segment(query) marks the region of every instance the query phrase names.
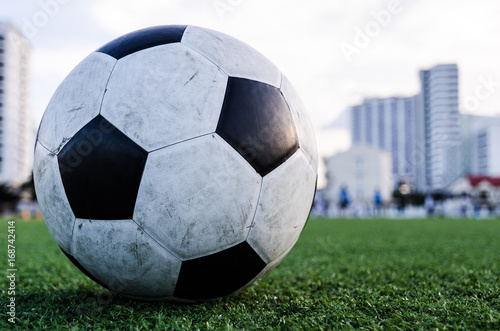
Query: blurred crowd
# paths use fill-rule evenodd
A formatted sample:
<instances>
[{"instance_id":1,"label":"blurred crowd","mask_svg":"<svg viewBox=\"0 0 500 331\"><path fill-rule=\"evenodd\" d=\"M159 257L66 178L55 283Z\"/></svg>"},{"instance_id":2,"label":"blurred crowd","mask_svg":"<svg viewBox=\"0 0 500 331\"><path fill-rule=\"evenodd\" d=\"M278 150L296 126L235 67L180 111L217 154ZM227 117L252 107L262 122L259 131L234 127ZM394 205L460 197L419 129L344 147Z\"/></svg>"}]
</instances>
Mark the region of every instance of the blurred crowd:
<instances>
[{"instance_id":1,"label":"blurred crowd","mask_svg":"<svg viewBox=\"0 0 500 331\"><path fill-rule=\"evenodd\" d=\"M329 202L323 195L321 191L317 192L311 213L317 217L350 218L425 218L443 217L479 219L500 217L500 206L493 201L485 191L477 195L472 195L465 192L458 195L451 195L440 192L436 192L432 194L401 194L396 191L390 201L384 201L381 196L380 192L376 190L371 201L357 201L352 199L347 188L342 186L337 201Z\"/></svg>"}]
</instances>

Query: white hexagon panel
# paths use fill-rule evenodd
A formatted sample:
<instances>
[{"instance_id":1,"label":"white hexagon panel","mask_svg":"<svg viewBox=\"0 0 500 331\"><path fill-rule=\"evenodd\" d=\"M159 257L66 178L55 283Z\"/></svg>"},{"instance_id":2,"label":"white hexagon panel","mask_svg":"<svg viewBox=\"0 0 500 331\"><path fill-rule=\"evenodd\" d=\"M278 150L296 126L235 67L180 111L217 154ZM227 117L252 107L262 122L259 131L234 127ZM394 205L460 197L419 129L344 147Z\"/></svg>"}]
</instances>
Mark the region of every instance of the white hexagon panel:
<instances>
[{"instance_id":1,"label":"white hexagon panel","mask_svg":"<svg viewBox=\"0 0 500 331\"><path fill-rule=\"evenodd\" d=\"M46 109L39 127L37 137L38 142L50 151L56 153L88 122L93 118L99 114L102 101L110 75L116 62L116 60L102 53L95 52L91 54L75 67L59 86L52 97Z\"/></svg>"},{"instance_id":2,"label":"white hexagon panel","mask_svg":"<svg viewBox=\"0 0 500 331\"><path fill-rule=\"evenodd\" d=\"M277 68L261 54L246 44L219 32L192 26L159 26L136 31L113 40L88 56L63 81L51 100L40 125L35 152L35 185L41 209L50 232L65 254L83 273L106 288L132 298L143 300L166 300L195 302L223 297L242 290L271 271L290 251L305 225L313 200L317 175L317 156L313 131L304 107L295 91Z\"/></svg>"},{"instance_id":3,"label":"white hexagon panel","mask_svg":"<svg viewBox=\"0 0 500 331\"><path fill-rule=\"evenodd\" d=\"M39 142L35 147L34 163L37 165L34 170L34 182L37 189L37 199L39 204L48 228L51 234L63 250L70 253L71 249L72 234L75 218L73 211L66 196L59 169L57 156L43 147Z\"/></svg>"},{"instance_id":4,"label":"white hexagon panel","mask_svg":"<svg viewBox=\"0 0 500 331\"><path fill-rule=\"evenodd\" d=\"M309 160L300 149L289 159L271 173L264 177L256 214L247 240L256 250L265 261L269 263L275 260L285 251L294 245L305 225L305 221L309 215L311 204L304 204L303 201L310 201L314 198L316 179L317 175Z\"/></svg>"},{"instance_id":5,"label":"white hexagon panel","mask_svg":"<svg viewBox=\"0 0 500 331\"><path fill-rule=\"evenodd\" d=\"M262 179L245 159L240 156L232 147L216 134L210 134L150 153L144 172L133 217L153 238L181 259L192 259L215 253L244 241L254 216L259 196Z\"/></svg>"},{"instance_id":6,"label":"white hexagon panel","mask_svg":"<svg viewBox=\"0 0 500 331\"><path fill-rule=\"evenodd\" d=\"M230 76L255 80L277 87L281 85L281 73L277 67L259 52L241 41L225 34L211 30L192 26L188 26L185 31L182 38L182 43L192 48L208 58Z\"/></svg>"},{"instance_id":7,"label":"white hexagon panel","mask_svg":"<svg viewBox=\"0 0 500 331\"><path fill-rule=\"evenodd\" d=\"M132 220L87 220L77 219L75 224L72 243L72 255L78 267L87 272L89 277L109 289L135 298L151 300L162 300L172 298L176 283L176 278L180 270L181 262L153 239L139 226Z\"/></svg>"},{"instance_id":8,"label":"white hexagon panel","mask_svg":"<svg viewBox=\"0 0 500 331\"><path fill-rule=\"evenodd\" d=\"M290 108L297 127L301 149L302 149L311 162L314 169L318 169L318 155L315 136L313 126L309 117L305 106L296 90L287 78L283 75L281 90Z\"/></svg>"},{"instance_id":9,"label":"white hexagon panel","mask_svg":"<svg viewBox=\"0 0 500 331\"><path fill-rule=\"evenodd\" d=\"M180 43L172 43L139 51L119 60L110 78L100 113L120 130L146 150L151 151L195 137L214 132L218 121L228 77L222 70L197 52ZM176 126L175 130L166 129Z\"/></svg>"}]
</instances>

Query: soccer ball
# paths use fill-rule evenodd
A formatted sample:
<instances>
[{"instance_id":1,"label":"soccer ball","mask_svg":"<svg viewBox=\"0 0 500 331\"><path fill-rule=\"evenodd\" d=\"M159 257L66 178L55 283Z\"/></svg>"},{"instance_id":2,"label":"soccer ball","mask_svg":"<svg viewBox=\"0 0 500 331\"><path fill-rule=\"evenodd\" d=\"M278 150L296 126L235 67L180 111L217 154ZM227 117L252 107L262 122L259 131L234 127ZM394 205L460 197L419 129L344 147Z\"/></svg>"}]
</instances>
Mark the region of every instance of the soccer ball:
<instances>
[{"instance_id":1,"label":"soccer ball","mask_svg":"<svg viewBox=\"0 0 500 331\"><path fill-rule=\"evenodd\" d=\"M113 40L89 55L65 78L52 97L39 127L35 149L34 175L37 197L48 228L63 252L86 275L103 286L128 297L145 300L166 300L195 302L223 297L244 289L271 271L291 249L305 225L315 193L318 160L313 130L302 103L291 84L272 63L251 47L225 34L193 26L159 26L136 31Z\"/></svg>"}]
</instances>

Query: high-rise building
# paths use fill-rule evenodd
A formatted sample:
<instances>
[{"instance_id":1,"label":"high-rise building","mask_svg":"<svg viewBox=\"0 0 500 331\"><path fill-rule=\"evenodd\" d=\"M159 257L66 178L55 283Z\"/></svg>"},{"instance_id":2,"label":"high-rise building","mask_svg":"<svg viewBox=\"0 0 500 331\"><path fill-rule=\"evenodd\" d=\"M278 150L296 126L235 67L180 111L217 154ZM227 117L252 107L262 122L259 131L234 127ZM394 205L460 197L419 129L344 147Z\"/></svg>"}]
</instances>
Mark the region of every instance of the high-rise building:
<instances>
[{"instance_id":1,"label":"high-rise building","mask_svg":"<svg viewBox=\"0 0 500 331\"><path fill-rule=\"evenodd\" d=\"M478 116L467 114L461 115L462 144L463 174L486 176L500 176L500 153L497 152L500 150L500 117L486 116Z\"/></svg>"},{"instance_id":2,"label":"high-rise building","mask_svg":"<svg viewBox=\"0 0 500 331\"><path fill-rule=\"evenodd\" d=\"M417 115L419 121L423 121L423 131L418 132L418 136L422 135L425 142L425 190L438 190L443 189L461 175L462 168L460 124L458 104L458 68L454 63L444 65L438 65L428 70L420 71L421 92L419 96Z\"/></svg>"},{"instance_id":3,"label":"high-rise building","mask_svg":"<svg viewBox=\"0 0 500 331\"><path fill-rule=\"evenodd\" d=\"M416 100L414 97L402 98L391 97L393 98L368 98L364 100L363 104L355 106L351 108L352 116L352 141L354 145L364 145L377 147L383 150L390 152L392 156L392 163L393 181L396 186L401 180L415 187L417 178L418 163L421 158L418 154L422 151L418 149L416 144L417 134L415 125L416 119Z\"/></svg>"},{"instance_id":4,"label":"high-rise building","mask_svg":"<svg viewBox=\"0 0 500 331\"><path fill-rule=\"evenodd\" d=\"M30 47L28 42L14 26L6 22L0 22L0 184L20 185L28 179L32 170L33 140L33 126L29 111L28 98Z\"/></svg>"},{"instance_id":5,"label":"high-rise building","mask_svg":"<svg viewBox=\"0 0 500 331\"><path fill-rule=\"evenodd\" d=\"M458 70L455 64L438 65L428 70L420 70L421 93L416 96L403 98L365 99L363 104L351 107L352 123L352 143L379 147L392 153L394 184L405 181L413 189L421 191L430 191L446 189L447 185L463 174L463 167L461 136L460 131L460 117L458 107Z\"/></svg>"}]
</instances>

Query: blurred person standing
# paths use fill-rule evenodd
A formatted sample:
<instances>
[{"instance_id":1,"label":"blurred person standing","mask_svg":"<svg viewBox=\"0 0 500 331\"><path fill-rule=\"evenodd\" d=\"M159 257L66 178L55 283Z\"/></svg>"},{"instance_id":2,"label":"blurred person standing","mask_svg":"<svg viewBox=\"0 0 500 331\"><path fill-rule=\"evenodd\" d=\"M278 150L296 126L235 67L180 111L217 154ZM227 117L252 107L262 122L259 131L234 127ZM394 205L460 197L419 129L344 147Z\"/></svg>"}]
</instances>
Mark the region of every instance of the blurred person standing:
<instances>
[{"instance_id":1,"label":"blurred person standing","mask_svg":"<svg viewBox=\"0 0 500 331\"><path fill-rule=\"evenodd\" d=\"M468 214L468 211L470 203L470 199L468 195L464 192L461 194L460 201L460 215L462 218L466 218Z\"/></svg>"},{"instance_id":2,"label":"blurred person standing","mask_svg":"<svg viewBox=\"0 0 500 331\"><path fill-rule=\"evenodd\" d=\"M349 194L346 186L342 186L340 190L339 199L339 205L341 216L343 216L343 217L347 216L347 212L351 201L350 200Z\"/></svg>"},{"instance_id":3,"label":"blurred person standing","mask_svg":"<svg viewBox=\"0 0 500 331\"><path fill-rule=\"evenodd\" d=\"M428 194L425 198L424 204L427 216L428 217L430 218L434 216L435 204L435 202L431 194Z\"/></svg>"},{"instance_id":4,"label":"blurred person standing","mask_svg":"<svg viewBox=\"0 0 500 331\"><path fill-rule=\"evenodd\" d=\"M379 216L380 216L383 203L382 197L380 191L381 190L375 190L373 201L374 207L374 216L378 217Z\"/></svg>"}]
</instances>

